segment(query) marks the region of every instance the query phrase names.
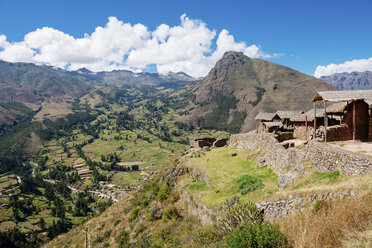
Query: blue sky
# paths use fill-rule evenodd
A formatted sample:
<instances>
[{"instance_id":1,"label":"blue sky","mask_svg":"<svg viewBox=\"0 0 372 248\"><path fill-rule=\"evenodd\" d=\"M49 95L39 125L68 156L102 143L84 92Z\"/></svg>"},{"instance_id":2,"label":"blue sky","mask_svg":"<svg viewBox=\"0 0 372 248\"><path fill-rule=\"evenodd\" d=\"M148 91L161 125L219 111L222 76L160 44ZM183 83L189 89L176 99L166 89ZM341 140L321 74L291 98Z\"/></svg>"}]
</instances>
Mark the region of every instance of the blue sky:
<instances>
[{"instance_id":1,"label":"blue sky","mask_svg":"<svg viewBox=\"0 0 372 248\"><path fill-rule=\"evenodd\" d=\"M330 71L364 70L372 68L372 58L370 64L368 59L372 57L372 1L278 1L200 1L104 1L72 1L38 0L32 1L0 0L0 35L5 35L7 44L22 42L26 34L42 27L50 27L77 38L83 38L85 33L91 35L97 26L105 26L108 22L108 17L113 16L119 21L133 25L139 23L145 26L149 31L154 31L160 24L165 24L171 27L180 25L180 16L185 13L189 19L202 21L208 30L216 32L207 54L211 54L216 48L216 41L221 31L225 29L234 39L236 43L243 42L248 46L257 45L265 55L261 56L257 53L258 57L291 67L307 74L313 74L318 65L341 64L340 66L324 68L325 74ZM171 63L176 63L178 59L159 62L142 58L130 64L120 65L130 69L145 67L153 68L152 64L165 63L163 70L183 68L190 71L195 69L186 66L187 62L178 67ZM37 61L48 63L48 55ZM354 63L343 65L345 61L358 60ZM210 59L209 63L204 63L207 68L214 59ZM64 63L56 61L56 66L60 66ZM134 55L125 54L125 58ZM97 65L91 68L102 68ZM5 54L2 58L6 60ZM364 59L361 63L357 61Z\"/></svg>"}]
</instances>

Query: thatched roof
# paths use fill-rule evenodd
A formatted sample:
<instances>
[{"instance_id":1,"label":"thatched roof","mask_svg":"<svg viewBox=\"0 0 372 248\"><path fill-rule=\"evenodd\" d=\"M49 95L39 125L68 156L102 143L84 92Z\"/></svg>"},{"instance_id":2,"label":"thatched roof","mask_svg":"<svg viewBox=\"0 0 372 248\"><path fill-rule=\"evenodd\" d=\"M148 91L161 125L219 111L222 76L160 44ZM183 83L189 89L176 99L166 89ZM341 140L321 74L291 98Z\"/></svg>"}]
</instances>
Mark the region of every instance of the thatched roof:
<instances>
[{"instance_id":1,"label":"thatched roof","mask_svg":"<svg viewBox=\"0 0 372 248\"><path fill-rule=\"evenodd\" d=\"M289 119L294 116L297 116L303 112L299 111L277 111L276 114L282 119Z\"/></svg>"},{"instance_id":2,"label":"thatched roof","mask_svg":"<svg viewBox=\"0 0 372 248\"><path fill-rule=\"evenodd\" d=\"M365 100L368 104L372 103L372 90L355 90L353 91L321 91L316 94L312 100L312 102L319 101L339 102L343 102L357 100Z\"/></svg>"},{"instance_id":3,"label":"thatched roof","mask_svg":"<svg viewBox=\"0 0 372 248\"><path fill-rule=\"evenodd\" d=\"M327 115L328 114L336 114L343 113L344 109L347 107L347 103L345 102L339 102L335 103L330 105L331 106L326 106Z\"/></svg>"},{"instance_id":4,"label":"thatched roof","mask_svg":"<svg viewBox=\"0 0 372 248\"><path fill-rule=\"evenodd\" d=\"M293 122L305 122L307 118L308 123L309 122L313 121L314 117L313 116L309 116L304 114L297 114L299 115L295 115L290 118L290 121Z\"/></svg>"},{"instance_id":5,"label":"thatched roof","mask_svg":"<svg viewBox=\"0 0 372 248\"><path fill-rule=\"evenodd\" d=\"M282 122L276 122L278 121L274 122L264 122L264 124L268 127L278 127L282 126Z\"/></svg>"},{"instance_id":6,"label":"thatched roof","mask_svg":"<svg viewBox=\"0 0 372 248\"><path fill-rule=\"evenodd\" d=\"M330 105L331 106L326 106L326 110L328 115L333 114L333 115L338 114L342 114L347 105L346 102L339 102L335 103ZM317 108L316 111L316 116L319 117L324 117L324 108ZM313 118L314 116L314 110L313 108L311 109L304 114L307 116Z\"/></svg>"},{"instance_id":7,"label":"thatched roof","mask_svg":"<svg viewBox=\"0 0 372 248\"><path fill-rule=\"evenodd\" d=\"M259 112L257 116L254 118L257 120L264 120L269 121L273 120L273 119L276 115L276 113L275 113Z\"/></svg>"}]
</instances>

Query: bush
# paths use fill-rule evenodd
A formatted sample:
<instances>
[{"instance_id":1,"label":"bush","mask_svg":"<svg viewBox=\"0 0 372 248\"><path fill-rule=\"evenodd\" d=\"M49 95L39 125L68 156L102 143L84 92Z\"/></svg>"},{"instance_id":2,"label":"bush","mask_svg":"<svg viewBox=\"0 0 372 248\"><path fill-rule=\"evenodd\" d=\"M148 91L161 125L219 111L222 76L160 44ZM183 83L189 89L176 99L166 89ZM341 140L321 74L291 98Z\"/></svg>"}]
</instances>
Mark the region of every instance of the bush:
<instances>
[{"instance_id":1,"label":"bush","mask_svg":"<svg viewBox=\"0 0 372 248\"><path fill-rule=\"evenodd\" d=\"M238 181L239 184L238 188L238 192L239 192L243 195L244 195L257 189L262 188L263 188L263 183L261 179L260 178L248 175L243 175Z\"/></svg>"},{"instance_id":2,"label":"bush","mask_svg":"<svg viewBox=\"0 0 372 248\"><path fill-rule=\"evenodd\" d=\"M148 222L149 220L149 222L153 220L153 217L150 211L148 210L150 209L146 209L145 213L145 217Z\"/></svg>"},{"instance_id":3,"label":"bush","mask_svg":"<svg viewBox=\"0 0 372 248\"><path fill-rule=\"evenodd\" d=\"M170 193L170 189L168 185L164 185L164 186L160 188L158 193L157 195L157 199L161 202L162 202L167 198Z\"/></svg>"},{"instance_id":4,"label":"bush","mask_svg":"<svg viewBox=\"0 0 372 248\"><path fill-rule=\"evenodd\" d=\"M171 219L176 219L180 218L180 216L176 207L175 206L171 206L167 208L166 208L163 213L162 216L162 220L164 221L173 220Z\"/></svg>"},{"instance_id":5,"label":"bush","mask_svg":"<svg viewBox=\"0 0 372 248\"><path fill-rule=\"evenodd\" d=\"M288 245L288 241L286 236L280 232L278 226L268 223L254 224L250 222L245 222L241 227L237 228L230 233L228 235L225 241L225 247L234 247L238 248L240 247L265 248L284 247Z\"/></svg>"},{"instance_id":6,"label":"bush","mask_svg":"<svg viewBox=\"0 0 372 248\"><path fill-rule=\"evenodd\" d=\"M139 208L135 208L135 210L134 208L130 214L129 220L132 221L134 221L136 218L137 220L137 218L139 214L140 210Z\"/></svg>"},{"instance_id":7,"label":"bush","mask_svg":"<svg viewBox=\"0 0 372 248\"><path fill-rule=\"evenodd\" d=\"M197 231L195 235L193 235L193 242L194 242L200 246L204 247L208 247L208 245L215 244L220 241L222 237L219 234L214 226L205 226L207 227L203 227L198 230Z\"/></svg>"},{"instance_id":8,"label":"bush","mask_svg":"<svg viewBox=\"0 0 372 248\"><path fill-rule=\"evenodd\" d=\"M120 248L129 247L130 243L130 238L128 233L124 230L122 231L121 231L119 235L116 236L115 240L118 244L118 247Z\"/></svg>"}]
</instances>

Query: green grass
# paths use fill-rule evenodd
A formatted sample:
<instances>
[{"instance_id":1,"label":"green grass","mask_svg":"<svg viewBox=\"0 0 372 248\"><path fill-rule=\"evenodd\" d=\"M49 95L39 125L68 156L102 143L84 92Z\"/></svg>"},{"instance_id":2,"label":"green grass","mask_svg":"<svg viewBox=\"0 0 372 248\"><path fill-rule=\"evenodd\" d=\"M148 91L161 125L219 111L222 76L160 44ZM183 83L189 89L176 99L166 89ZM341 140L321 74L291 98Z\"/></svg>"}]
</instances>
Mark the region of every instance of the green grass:
<instances>
[{"instance_id":1,"label":"green grass","mask_svg":"<svg viewBox=\"0 0 372 248\"><path fill-rule=\"evenodd\" d=\"M119 172L113 175L111 182L112 183L118 185L126 185L126 186L130 185L134 185L138 182L140 171L136 171L132 172Z\"/></svg>"},{"instance_id":2,"label":"green grass","mask_svg":"<svg viewBox=\"0 0 372 248\"><path fill-rule=\"evenodd\" d=\"M315 172L312 174L312 178L314 181L318 181L322 180L327 179L332 182L337 180L341 175L339 171L334 171L332 172L324 172L326 173L319 172Z\"/></svg>"},{"instance_id":3,"label":"green grass","mask_svg":"<svg viewBox=\"0 0 372 248\"><path fill-rule=\"evenodd\" d=\"M236 181L239 183L239 186L237 191L244 195L257 189L263 188L264 185L261 178L260 180L260 178L248 175L242 175L239 180Z\"/></svg>"},{"instance_id":4,"label":"green grass","mask_svg":"<svg viewBox=\"0 0 372 248\"><path fill-rule=\"evenodd\" d=\"M188 188L191 190L206 190L207 188L207 184L204 182L196 181L198 182L195 182L191 184L190 184Z\"/></svg>"},{"instance_id":5,"label":"green grass","mask_svg":"<svg viewBox=\"0 0 372 248\"><path fill-rule=\"evenodd\" d=\"M266 167L258 167L255 159L256 153L249 150L239 150L231 148L215 148L208 152L203 156L199 158L193 158L184 164L201 172L206 174L209 180L209 186L205 185L201 182L190 182L190 178L185 176L179 181L180 185L186 186L195 198L203 204L209 207L217 208L222 205L225 200L230 197L235 195L240 197L245 200L256 201L260 200L274 193L277 189L276 183L277 181L277 176L273 171ZM242 181L240 181L242 175L248 175L258 179L256 181L262 181L262 187L260 186L254 191L247 192L242 196L238 189ZM231 153L237 153L237 156L232 157Z\"/></svg>"}]
</instances>

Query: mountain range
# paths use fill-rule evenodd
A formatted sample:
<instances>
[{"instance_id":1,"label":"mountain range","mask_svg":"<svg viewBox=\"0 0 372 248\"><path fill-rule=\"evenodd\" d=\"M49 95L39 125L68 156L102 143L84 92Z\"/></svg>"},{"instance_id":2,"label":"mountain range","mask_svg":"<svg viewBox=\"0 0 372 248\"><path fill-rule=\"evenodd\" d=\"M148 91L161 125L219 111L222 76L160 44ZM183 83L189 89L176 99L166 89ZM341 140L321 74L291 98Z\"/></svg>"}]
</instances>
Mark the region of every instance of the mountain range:
<instances>
[{"instance_id":1,"label":"mountain range","mask_svg":"<svg viewBox=\"0 0 372 248\"><path fill-rule=\"evenodd\" d=\"M346 73L348 72L340 73L336 73L329 76L322 76L321 79L333 86L341 90L363 90L372 89L372 72L370 71L366 71L364 72L356 72Z\"/></svg>"},{"instance_id":2,"label":"mountain range","mask_svg":"<svg viewBox=\"0 0 372 248\"><path fill-rule=\"evenodd\" d=\"M84 99L88 103L98 89L112 90L116 87L159 87L172 88L176 91L187 88L190 98L183 114L178 119L185 122L193 122L206 128L210 128L226 130L233 132L247 131L255 128L254 117L261 111L292 110L307 110L311 107L310 100L317 90L337 90L322 80L299 72L290 68L259 59L252 59L239 52L226 52L204 79L196 79L182 72L175 73L171 72L165 75L145 72L137 73L125 70L116 70L109 72L92 72L85 68L74 71L69 71L49 66L39 66L27 63L11 63L0 61L0 103L17 102L38 113L33 118L37 120L50 119L56 119L72 112L74 102ZM19 117L19 113L15 113L16 109L9 105L0 107L0 121L7 123L12 122ZM102 96L97 96L102 101Z\"/></svg>"},{"instance_id":3,"label":"mountain range","mask_svg":"<svg viewBox=\"0 0 372 248\"><path fill-rule=\"evenodd\" d=\"M198 80L182 72L175 73L171 72L165 75L154 73L136 73L125 70L118 70L107 72L100 72L96 73L83 68L76 71L69 71L49 66L40 66L30 63L11 63L0 60L0 125L16 122L27 112L32 111L39 111L35 117L38 121L47 118L53 120L72 112L72 105L75 100L90 92L98 86L121 87L122 85L139 87L144 86L163 86L171 88L182 86L190 82L198 81ZM18 108L11 104L4 104L4 103L14 102L18 103ZM19 109L19 104L25 105ZM26 111L19 111L21 109Z\"/></svg>"}]
</instances>

